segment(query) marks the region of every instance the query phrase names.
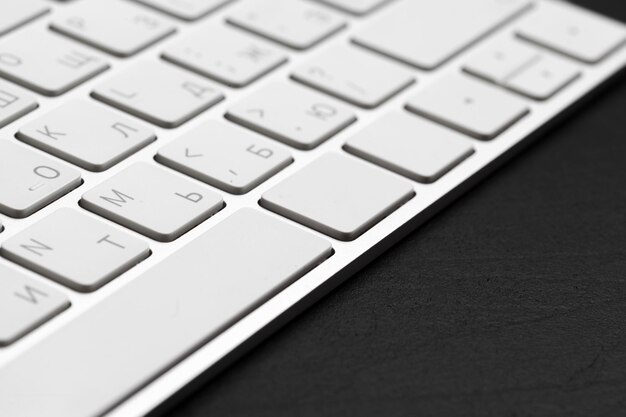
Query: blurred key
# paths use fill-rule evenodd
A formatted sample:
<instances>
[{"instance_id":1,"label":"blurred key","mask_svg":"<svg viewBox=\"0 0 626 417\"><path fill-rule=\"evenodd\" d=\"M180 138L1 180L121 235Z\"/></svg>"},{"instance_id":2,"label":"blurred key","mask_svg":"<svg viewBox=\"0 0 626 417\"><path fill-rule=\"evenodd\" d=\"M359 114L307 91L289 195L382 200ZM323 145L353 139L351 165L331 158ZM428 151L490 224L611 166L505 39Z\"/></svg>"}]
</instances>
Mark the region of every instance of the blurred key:
<instances>
[{"instance_id":1,"label":"blurred key","mask_svg":"<svg viewBox=\"0 0 626 417\"><path fill-rule=\"evenodd\" d=\"M391 4L378 15L373 18L373 22L363 30L358 31L353 42L421 69L431 70L436 68L506 22L517 16L531 5L530 0L443 0L429 1L401 0Z\"/></svg>"},{"instance_id":2,"label":"blurred key","mask_svg":"<svg viewBox=\"0 0 626 417\"><path fill-rule=\"evenodd\" d=\"M287 61L287 55L268 43L237 29L226 26L220 24L206 27L180 40L168 48L163 54L163 58L176 64L227 85L234 87L243 87L251 83Z\"/></svg>"},{"instance_id":3,"label":"blurred key","mask_svg":"<svg viewBox=\"0 0 626 417\"><path fill-rule=\"evenodd\" d=\"M43 285L14 268L0 261L0 346L7 346L69 307L70 304L66 296L55 290Z\"/></svg>"},{"instance_id":4,"label":"blurred key","mask_svg":"<svg viewBox=\"0 0 626 417\"><path fill-rule=\"evenodd\" d=\"M232 24L298 50L308 49L341 29L345 26L345 21L334 13L305 0L256 0L246 3L241 7L229 13L227 20Z\"/></svg>"},{"instance_id":5,"label":"blurred key","mask_svg":"<svg viewBox=\"0 0 626 417\"><path fill-rule=\"evenodd\" d=\"M107 69L108 65L97 53L61 36L38 27L18 31L0 39L0 77L4 77L25 87L47 96L56 96L64 93Z\"/></svg>"},{"instance_id":6,"label":"blurred key","mask_svg":"<svg viewBox=\"0 0 626 417\"><path fill-rule=\"evenodd\" d=\"M361 107L370 109L377 107L396 94L413 83L415 78L409 71L392 62L385 60L371 53L352 46L337 46L311 59L306 63L296 68L291 77L298 81Z\"/></svg>"},{"instance_id":7,"label":"blurred key","mask_svg":"<svg viewBox=\"0 0 626 417\"><path fill-rule=\"evenodd\" d=\"M94 102L83 100L71 100L24 126L17 132L17 137L23 141L79 166L92 171L103 171L111 167L156 139L154 132L143 125L122 115Z\"/></svg>"},{"instance_id":8,"label":"blurred key","mask_svg":"<svg viewBox=\"0 0 626 417\"><path fill-rule=\"evenodd\" d=\"M158 166L142 162L132 165L111 178L84 194L81 201L82 206L102 216L159 241L173 241L223 208L223 201L221 196L207 187Z\"/></svg>"},{"instance_id":9,"label":"blurred key","mask_svg":"<svg viewBox=\"0 0 626 417\"><path fill-rule=\"evenodd\" d=\"M313 91L292 83L275 82L248 96L228 110L226 117L239 124L300 149L312 149L342 130L356 120L354 113L344 105Z\"/></svg>"},{"instance_id":10,"label":"blurred key","mask_svg":"<svg viewBox=\"0 0 626 417\"><path fill-rule=\"evenodd\" d=\"M215 121L210 121L193 130L182 137L167 145L158 152L156 159L161 163L209 184L234 194L242 194L249 191L291 163L293 159L289 153L277 144L258 135L234 125Z\"/></svg>"},{"instance_id":11,"label":"blurred key","mask_svg":"<svg viewBox=\"0 0 626 417\"><path fill-rule=\"evenodd\" d=\"M49 6L41 0L5 0L0 3L0 36L25 24L49 12Z\"/></svg>"},{"instance_id":12,"label":"blurred key","mask_svg":"<svg viewBox=\"0 0 626 417\"><path fill-rule=\"evenodd\" d=\"M1 250L2 256L43 275L81 292L89 292L94 291L148 257L150 252L147 244L125 232L75 209L63 208L49 215L25 230L4 242Z\"/></svg>"},{"instance_id":13,"label":"blurred key","mask_svg":"<svg viewBox=\"0 0 626 417\"><path fill-rule=\"evenodd\" d=\"M409 101L407 108L411 111L442 124L460 131L481 140L489 140L496 137L529 113L529 109L525 102L513 95L488 84L483 81L474 79L467 75L459 74L451 74L438 80L419 92Z\"/></svg>"},{"instance_id":14,"label":"blurred key","mask_svg":"<svg viewBox=\"0 0 626 417\"><path fill-rule=\"evenodd\" d=\"M135 0L141 3L147 5L181 19L191 21L198 19L233 0Z\"/></svg>"},{"instance_id":15,"label":"blurred key","mask_svg":"<svg viewBox=\"0 0 626 417\"><path fill-rule=\"evenodd\" d=\"M0 212L11 217L22 218L30 215L77 187L81 184L81 177L79 172L71 168L21 144L13 143L8 140L0 140L0 153L2 160L0 167Z\"/></svg>"},{"instance_id":16,"label":"blurred key","mask_svg":"<svg viewBox=\"0 0 626 417\"><path fill-rule=\"evenodd\" d=\"M162 127L169 128L177 127L201 113L223 99L223 95L202 77L163 62L143 62L130 68L110 79L95 89L92 94L97 99Z\"/></svg>"},{"instance_id":17,"label":"blurred key","mask_svg":"<svg viewBox=\"0 0 626 417\"><path fill-rule=\"evenodd\" d=\"M521 38L589 64L599 63L626 42L626 29L624 25L613 20L565 2L547 1L540 4L520 25L517 33Z\"/></svg>"},{"instance_id":18,"label":"blurred key","mask_svg":"<svg viewBox=\"0 0 626 417\"><path fill-rule=\"evenodd\" d=\"M84 0L71 6L60 16L54 19L51 25L52 29L109 53L121 57L128 57L157 42L175 31L175 27L157 14L128 2L119 0Z\"/></svg>"},{"instance_id":19,"label":"blurred key","mask_svg":"<svg viewBox=\"0 0 626 417\"><path fill-rule=\"evenodd\" d=\"M7 82L0 80L0 128L12 122L37 108L38 105L33 96L21 89Z\"/></svg>"}]
</instances>

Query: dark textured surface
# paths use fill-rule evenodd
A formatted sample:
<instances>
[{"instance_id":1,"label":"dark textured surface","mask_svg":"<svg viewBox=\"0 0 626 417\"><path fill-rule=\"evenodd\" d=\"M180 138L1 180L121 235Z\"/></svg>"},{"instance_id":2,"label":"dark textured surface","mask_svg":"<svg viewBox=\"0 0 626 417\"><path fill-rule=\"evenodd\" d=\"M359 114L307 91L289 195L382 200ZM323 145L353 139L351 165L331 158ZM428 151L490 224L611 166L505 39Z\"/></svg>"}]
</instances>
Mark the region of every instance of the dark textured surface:
<instances>
[{"instance_id":1,"label":"dark textured surface","mask_svg":"<svg viewBox=\"0 0 626 417\"><path fill-rule=\"evenodd\" d=\"M554 416L626 416L626 76L622 78L570 119L431 221L174 409L169 417L218 416L377 416L495 416L499 417ZM582 4L626 21L626 3L622 0L578 0Z\"/></svg>"}]
</instances>

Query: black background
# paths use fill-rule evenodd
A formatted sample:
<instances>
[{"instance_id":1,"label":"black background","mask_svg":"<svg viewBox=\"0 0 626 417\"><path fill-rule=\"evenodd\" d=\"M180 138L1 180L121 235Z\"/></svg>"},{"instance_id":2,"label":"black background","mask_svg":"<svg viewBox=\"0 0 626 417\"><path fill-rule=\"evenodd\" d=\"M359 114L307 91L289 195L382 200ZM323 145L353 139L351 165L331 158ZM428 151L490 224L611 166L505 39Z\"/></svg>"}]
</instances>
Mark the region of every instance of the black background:
<instances>
[{"instance_id":1,"label":"black background","mask_svg":"<svg viewBox=\"0 0 626 417\"><path fill-rule=\"evenodd\" d=\"M626 416L626 76L622 76L592 102L439 215L171 411L169 417L218 416L365 416L486 416L509 417L540 416ZM580 4L626 21L626 2L622 0L576 0Z\"/></svg>"}]
</instances>

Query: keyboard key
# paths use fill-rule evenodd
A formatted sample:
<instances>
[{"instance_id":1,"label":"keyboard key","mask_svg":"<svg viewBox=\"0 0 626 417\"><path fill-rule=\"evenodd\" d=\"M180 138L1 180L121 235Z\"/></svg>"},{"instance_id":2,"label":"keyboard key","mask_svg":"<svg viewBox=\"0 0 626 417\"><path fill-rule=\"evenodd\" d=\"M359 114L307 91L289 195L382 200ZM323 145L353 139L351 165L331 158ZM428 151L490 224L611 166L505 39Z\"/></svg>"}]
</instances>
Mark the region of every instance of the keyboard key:
<instances>
[{"instance_id":1,"label":"keyboard key","mask_svg":"<svg viewBox=\"0 0 626 417\"><path fill-rule=\"evenodd\" d=\"M390 98L413 83L415 78L409 71L391 62L382 59L368 52L349 46L340 46L326 51L295 70L292 74L293 79L361 107L370 109L377 107Z\"/></svg>"},{"instance_id":2,"label":"keyboard key","mask_svg":"<svg viewBox=\"0 0 626 417\"><path fill-rule=\"evenodd\" d=\"M198 19L231 1L232 0L135 0L141 3L147 5L181 19L190 21Z\"/></svg>"},{"instance_id":3,"label":"keyboard key","mask_svg":"<svg viewBox=\"0 0 626 417\"><path fill-rule=\"evenodd\" d=\"M22 145L6 140L0 140L0 153L2 160L0 167L0 212L8 216L19 218L27 217L77 187L81 184L81 177L79 172Z\"/></svg>"},{"instance_id":4,"label":"keyboard key","mask_svg":"<svg viewBox=\"0 0 626 417\"><path fill-rule=\"evenodd\" d=\"M340 154L330 153L322 156L263 194L260 204L264 207L288 218L340 240L349 241L354 240L396 209L412 198L415 194L410 183L365 162Z\"/></svg>"},{"instance_id":5,"label":"keyboard key","mask_svg":"<svg viewBox=\"0 0 626 417\"><path fill-rule=\"evenodd\" d=\"M359 32L353 40L358 44L421 69L433 70L474 43L481 38L526 10L531 4L529 0L472 0L448 0L426 1L405 0L395 2L381 12L380 16L374 18L374 22Z\"/></svg>"},{"instance_id":6,"label":"keyboard key","mask_svg":"<svg viewBox=\"0 0 626 417\"><path fill-rule=\"evenodd\" d=\"M225 97L203 78L166 63L158 62L144 62L131 68L109 80L95 89L92 95L97 99L164 128L174 128L179 126L216 104Z\"/></svg>"},{"instance_id":7,"label":"keyboard key","mask_svg":"<svg viewBox=\"0 0 626 417\"><path fill-rule=\"evenodd\" d=\"M161 149L156 156L157 161L190 176L233 194L245 194L290 164L293 160L290 154L274 143L246 130L232 125L214 121L209 121Z\"/></svg>"},{"instance_id":8,"label":"keyboard key","mask_svg":"<svg viewBox=\"0 0 626 417\"><path fill-rule=\"evenodd\" d=\"M73 209L63 208L47 216L29 228L4 242L1 250L2 256L32 270L50 278L77 291L86 292L94 291L131 268L149 256L150 252L148 245L140 240L104 222L94 219L86 214Z\"/></svg>"},{"instance_id":9,"label":"keyboard key","mask_svg":"<svg viewBox=\"0 0 626 417\"><path fill-rule=\"evenodd\" d=\"M34 98L31 95L7 82L0 80L0 128L14 121L36 109L38 105Z\"/></svg>"},{"instance_id":10,"label":"keyboard key","mask_svg":"<svg viewBox=\"0 0 626 417\"><path fill-rule=\"evenodd\" d=\"M176 64L227 85L234 87L244 87L281 65L287 61L287 55L267 43L236 29L221 25L212 25L202 29L176 43L165 51L163 58Z\"/></svg>"},{"instance_id":11,"label":"keyboard key","mask_svg":"<svg viewBox=\"0 0 626 417\"><path fill-rule=\"evenodd\" d=\"M52 29L111 54L122 57L131 56L175 32L175 27L155 13L128 2L117 0L84 0L69 7L67 12L60 17L54 19L51 25Z\"/></svg>"},{"instance_id":12,"label":"keyboard key","mask_svg":"<svg viewBox=\"0 0 626 417\"><path fill-rule=\"evenodd\" d=\"M346 26L345 21L337 15L329 11L304 0L257 0L247 3L229 14L227 22L297 50L304 50L313 46L337 32Z\"/></svg>"},{"instance_id":13,"label":"keyboard key","mask_svg":"<svg viewBox=\"0 0 626 417\"><path fill-rule=\"evenodd\" d=\"M223 208L224 204L221 196L204 186L191 181L183 177L147 163L135 163L82 196L81 205L91 211L156 240L166 242L173 241Z\"/></svg>"},{"instance_id":14,"label":"keyboard key","mask_svg":"<svg viewBox=\"0 0 626 417\"><path fill-rule=\"evenodd\" d=\"M598 63L622 46L626 41L626 27L622 24L613 20L564 2L542 2L521 24L517 33L521 38L586 63L593 64Z\"/></svg>"},{"instance_id":15,"label":"keyboard key","mask_svg":"<svg viewBox=\"0 0 626 417\"><path fill-rule=\"evenodd\" d=\"M49 12L49 6L39 0L19 0L15 1L4 1L0 3L0 36L25 24Z\"/></svg>"},{"instance_id":16,"label":"keyboard key","mask_svg":"<svg viewBox=\"0 0 626 417\"><path fill-rule=\"evenodd\" d=\"M462 74L454 74L440 79L419 93L409 101L407 108L411 111L481 140L489 140L496 137L529 113L529 109L523 101L505 91L500 90L483 82Z\"/></svg>"},{"instance_id":17,"label":"keyboard key","mask_svg":"<svg viewBox=\"0 0 626 417\"><path fill-rule=\"evenodd\" d=\"M227 111L226 117L231 120L244 126L300 149L312 149L342 130L356 120L355 115L344 105L317 93L300 86L290 83L276 82L252 94Z\"/></svg>"},{"instance_id":18,"label":"keyboard key","mask_svg":"<svg viewBox=\"0 0 626 417\"><path fill-rule=\"evenodd\" d=\"M63 294L39 283L19 271L0 262L0 346L8 346L61 312L69 307L69 301Z\"/></svg>"},{"instance_id":19,"label":"keyboard key","mask_svg":"<svg viewBox=\"0 0 626 417\"><path fill-rule=\"evenodd\" d=\"M440 178L475 152L468 139L462 135L422 118L400 112L394 112L386 115L376 121L351 138L344 147L348 152L419 182L426 183L432 183Z\"/></svg>"},{"instance_id":20,"label":"keyboard key","mask_svg":"<svg viewBox=\"0 0 626 417\"><path fill-rule=\"evenodd\" d=\"M474 55L464 67L465 71L472 74L526 96L538 100L547 100L578 78L581 74L580 70L574 65L564 59L538 51L533 47L515 40L507 40L491 46Z\"/></svg>"},{"instance_id":21,"label":"keyboard key","mask_svg":"<svg viewBox=\"0 0 626 417\"><path fill-rule=\"evenodd\" d=\"M393 0L316 0L322 3L335 7L343 11L356 15L360 16L365 15L377 9L383 5Z\"/></svg>"},{"instance_id":22,"label":"keyboard key","mask_svg":"<svg viewBox=\"0 0 626 417\"><path fill-rule=\"evenodd\" d=\"M17 134L18 139L30 144L74 164L91 171L104 171L142 148L156 139L154 132L146 127L120 114L95 103L84 100L73 100L68 102L21 128Z\"/></svg>"},{"instance_id":23,"label":"keyboard key","mask_svg":"<svg viewBox=\"0 0 626 417\"><path fill-rule=\"evenodd\" d=\"M78 45L74 41L68 40L58 35L37 27L18 31L0 40L0 76L46 96L58 96L81 84L107 69L108 65L99 55Z\"/></svg>"},{"instance_id":24,"label":"keyboard key","mask_svg":"<svg viewBox=\"0 0 626 417\"><path fill-rule=\"evenodd\" d=\"M136 278L56 332L7 364L0 373L0 393L11 401L0 401L0 416L52 416L75 417L103 415L122 399L147 384L295 281L329 257L332 250L328 242L285 222L253 209L243 209L221 222L144 274Z\"/></svg>"}]
</instances>

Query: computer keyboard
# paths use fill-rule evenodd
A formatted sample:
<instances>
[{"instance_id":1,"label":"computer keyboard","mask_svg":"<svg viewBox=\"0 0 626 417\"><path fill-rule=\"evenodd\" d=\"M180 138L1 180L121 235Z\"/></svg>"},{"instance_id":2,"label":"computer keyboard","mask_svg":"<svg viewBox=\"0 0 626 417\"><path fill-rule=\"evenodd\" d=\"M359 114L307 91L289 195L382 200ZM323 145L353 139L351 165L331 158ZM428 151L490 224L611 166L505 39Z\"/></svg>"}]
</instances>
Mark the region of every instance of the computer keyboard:
<instances>
[{"instance_id":1,"label":"computer keyboard","mask_svg":"<svg viewBox=\"0 0 626 417\"><path fill-rule=\"evenodd\" d=\"M626 64L626 25L558 0L6 0L0 3L0 416L141 416L155 409L201 375L211 375L447 205L623 69Z\"/></svg>"}]
</instances>

